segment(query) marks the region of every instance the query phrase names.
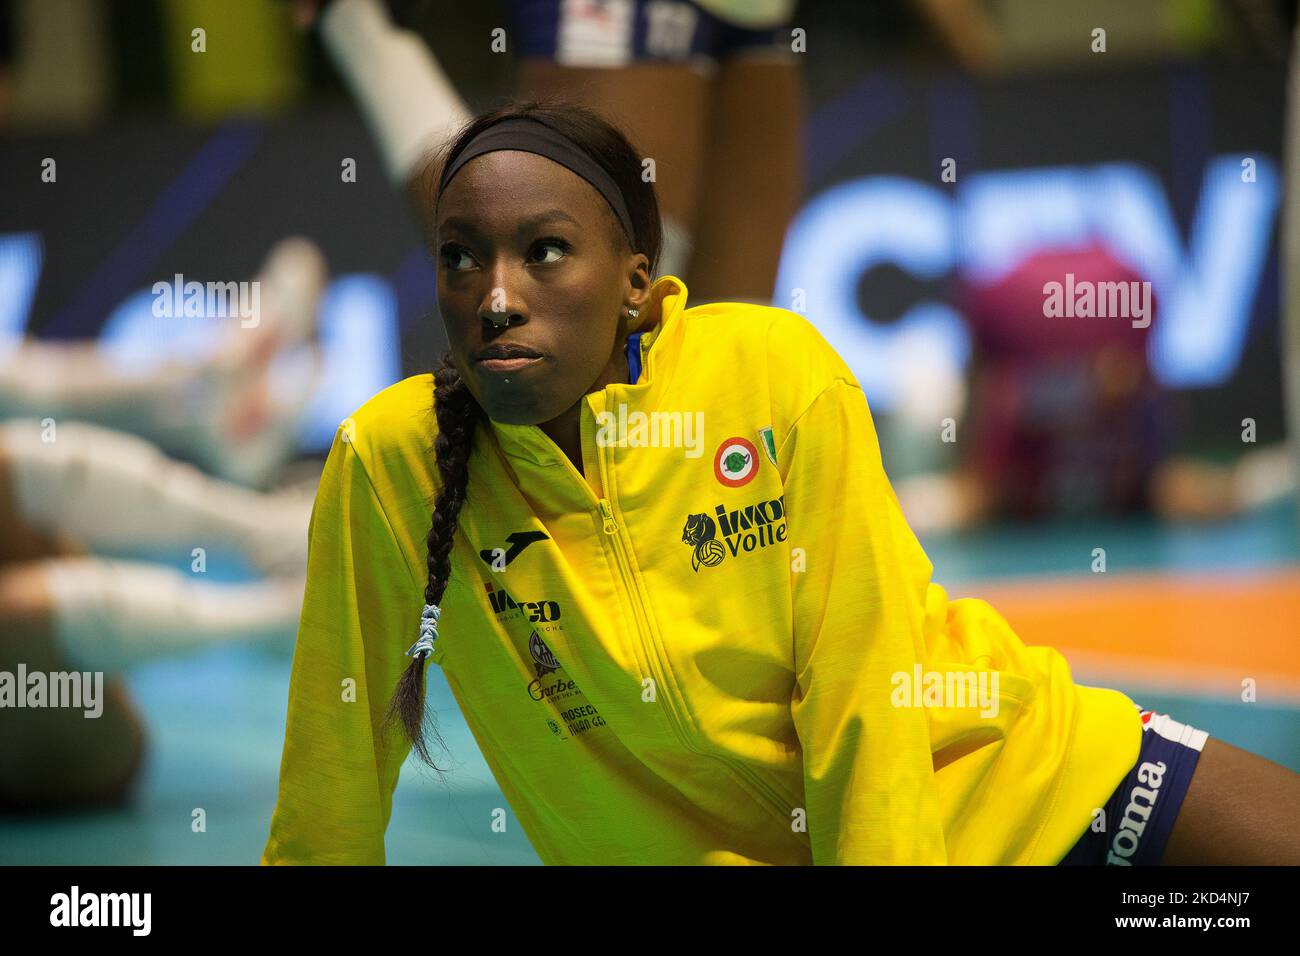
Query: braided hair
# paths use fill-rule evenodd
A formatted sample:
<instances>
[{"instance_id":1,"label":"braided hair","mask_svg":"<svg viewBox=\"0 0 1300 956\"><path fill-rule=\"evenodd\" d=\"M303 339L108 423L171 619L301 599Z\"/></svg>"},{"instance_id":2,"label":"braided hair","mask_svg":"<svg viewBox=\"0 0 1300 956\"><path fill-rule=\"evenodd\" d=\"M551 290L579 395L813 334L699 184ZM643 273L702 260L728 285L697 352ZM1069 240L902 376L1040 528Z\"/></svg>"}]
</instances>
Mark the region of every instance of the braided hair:
<instances>
[{"instance_id":1,"label":"braided hair","mask_svg":"<svg viewBox=\"0 0 1300 956\"><path fill-rule=\"evenodd\" d=\"M662 250L662 226L653 184L642 177L642 158L625 133L589 108L560 100L529 100L514 102L476 116L429 159L413 188L427 209L436 205L436 185L440 170L452 162L479 133L498 122L515 117L527 117L550 126L574 142L606 170L621 191L633 226L633 246L649 258L653 276ZM433 447L441 486L436 496L427 541L428 578L423 596L426 604L440 605L450 577L450 560L459 514L467 495L470 453L478 423L486 417L447 351L434 371L434 408L438 431ZM385 719L385 727L398 719L419 760L441 772L430 756L425 735L425 709L424 676L427 655L417 653L400 677ZM624 246L629 245L625 234L615 221L610 240ZM447 749L434 727L434 737L441 748Z\"/></svg>"}]
</instances>

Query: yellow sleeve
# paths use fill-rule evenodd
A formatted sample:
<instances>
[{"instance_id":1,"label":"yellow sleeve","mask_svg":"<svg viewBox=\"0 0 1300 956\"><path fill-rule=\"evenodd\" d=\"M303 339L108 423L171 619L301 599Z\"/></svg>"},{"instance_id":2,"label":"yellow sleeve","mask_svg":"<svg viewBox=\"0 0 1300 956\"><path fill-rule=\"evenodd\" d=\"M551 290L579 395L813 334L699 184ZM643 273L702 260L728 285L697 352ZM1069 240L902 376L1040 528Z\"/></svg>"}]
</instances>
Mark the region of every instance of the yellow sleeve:
<instances>
[{"instance_id":1,"label":"yellow sleeve","mask_svg":"<svg viewBox=\"0 0 1300 956\"><path fill-rule=\"evenodd\" d=\"M891 706L892 674L911 671L924 652L925 603L931 567L905 522L882 466L875 430L863 392L855 382L839 378L823 390L796 420L778 453L792 550L791 573L795 685L790 709L803 754L806 813L814 864L930 864L947 862L925 710Z\"/></svg>"},{"instance_id":2,"label":"yellow sleeve","mask_svg":"<svg viewBox=\"0 0 1300 956\"><path fill-rule=\"evenodd\" d=\"M385 710L407 659L403 654L417 637L424 588L404 558L356 448L341 428L328 455L310 519L307 581L292 667L278 797L262 864L384 864L384 838L400 768L411 747L397 724L389 730L385 748L380 733Z\"/></svg>"}]
</instances>

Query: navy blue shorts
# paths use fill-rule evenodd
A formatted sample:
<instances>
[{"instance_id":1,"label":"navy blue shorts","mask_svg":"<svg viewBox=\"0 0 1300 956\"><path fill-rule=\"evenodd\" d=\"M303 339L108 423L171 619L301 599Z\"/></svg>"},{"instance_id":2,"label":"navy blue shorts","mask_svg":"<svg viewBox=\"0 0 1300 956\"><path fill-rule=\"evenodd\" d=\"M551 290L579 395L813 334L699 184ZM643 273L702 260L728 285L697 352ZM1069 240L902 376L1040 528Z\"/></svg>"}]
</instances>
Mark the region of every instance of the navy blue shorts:
<instances>
[{"instance_id":1,"label":"navy blue shorts","mask_svg":"<svg viewBox=\"0 0 1300 956\"><path fill-rule=\"evenodd\" d=\"M709 73L718 62L740 55L793 59L788 16L780 23L764 29L748 29L719 18L691 0L507 0L518 38L518 53L525 57L539 57L572 67L616 67L639 61L676 62Z\"/></svg>"},{"instance_id":2,"label":"navy blue shorts","mask_svg":"<svg viewBox=\"0 0 1300 956\"><path fill-rule=\"evenodd\" d=\"M1137 762L1104 806L1104 816L1099 816L1059 864L1067 866L1107 865L1158 865L1208 736L1205 732L1180 723L1165 715L1139 709L1143 725L1143 735Z\"/></svg>"}]
</instances>

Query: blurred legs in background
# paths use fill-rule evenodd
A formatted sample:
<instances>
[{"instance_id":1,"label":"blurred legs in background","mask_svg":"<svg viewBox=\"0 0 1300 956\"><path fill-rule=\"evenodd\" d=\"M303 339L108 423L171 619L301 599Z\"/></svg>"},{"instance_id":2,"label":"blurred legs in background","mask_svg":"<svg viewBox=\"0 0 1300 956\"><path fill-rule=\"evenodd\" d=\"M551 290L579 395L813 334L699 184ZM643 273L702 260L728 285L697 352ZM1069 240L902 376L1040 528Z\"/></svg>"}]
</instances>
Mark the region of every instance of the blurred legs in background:
<instances>
[{"instance_id":1,"label":"blurred legs in background","mask_svg":"<svg viewBox=\"0 0 1300 956\"><path fill-rule=\"evenodd\" d=\"M120 671L151 660L231 643L288 650L295 638L305 581L307 532L313 498L304 486L266 495L213 479L189 464L171 461L142 439L75 421L58 425L53 442L42 442L40 422L19 419L0 425L0 524L7 530L0 546L0 670L105 672L103 715L88 721L80 710L56 707L0 709L0 808L82 808L124 799L138 773L145 744L145 727L120 679ZM170 566L84 555L83 544L100 551L144 549L189 560L195 548L241 549L268 577L248 583L216 583Z\"/></svg>"},{"instance_id":2,"label":"blurred legs in background","mask_svg":"<svg viewBox=\"0 0 1300 956\"><path fill-rule=\"evenodd\" d=\"M159 368L139 371L121 367L95 343L21 342L0 350L0 415L90 421L144 436L172 453L190 458L215 475L240 483L259 485L294 452L297 417L312 393L309 385L287 400L273 394L268 379L272 361L285 350L306 346L319 372L319 353L314 343L318 303L329 276L322 253L310 240L294 237L275 244L257 274L260 307L256 325L245 328L232 317L224 341L208 362L170 362Z\"/></svg>"},{"instance_id":3,"label":"blurred legs in background","mask_svg":"<svg viewBox=\"0 0 1300 956\"><path fill-rule=\"evenodd\" d=\"M0 709L0 733L6 744L0 748L0 812L16 810L76 810L117 805L130 795L149 742L144 720L120 677L104 676L102 714L89 720L82 709L63 707L24 708L10 707ZM16 673L20 663L30 672L60 673L74 668L56 644L53 599L47 588L42 560L0 566L0 670Z\"/></svg>"},{"instance_id":4,"label":"blurred legs in background","mask_svg":"<svg viewBox=\"0 0 1300 956\"><path fill-rule=\"evenodd\" d=\"M171 550L177 560L190 561L192 548L243 550L264 574L302 573L306 560L306 529L312 506L311 488L291 488L272 493L261 493L212 478L190 464L170 459L145 439L74 420L46 429L35 419L16 419L0 423L0 460L8 474L12 508L17 521L53 537L74 538L96 553L148 549L153 556Z\"/></svg>"},{"instance_id":5,"label":"blurred legs in background","mask_svg":"<svg viewBox=\"0 0 1300 956\"><path fill-rule=\"evenodd\" d=\"M302 575L243 583L216 583L171 567L87 556L45 561L44 570L53 613L55 643L75 670L115 672L146 662L226 644L242 644L287 650L293 646L306 578Z\"/></svg>"},{"instance_id":6,"label":"blurred legs in background","mask_svg":"<svg viewBox=\"0 0 1300 956\"><path fill-rule=\"evenodd\" d=\"M772 297L787 226L795 215L804 191L802 158L804 111L803 73L792 57L784 60L739 55L722 62L713 81L702 180L695 216L694 250L688 270L692 301L705 302L712 300L767 302ZM791 308L792 302L775 302L778 307Z\"/></svg>"},{"instance_id":7,"label":"blurred legs in background","mask_svg":"<svg viewBox=\"0 0 1300 956\"><path fill-rule=\"evenodd\" d=\"M362 111L377 144L391 183L400 187L418 181L422 163L428 153L448 139L456 129L468 121L472 115L421 37L394 24L381 0L337 0L320 16L319 33L322 43ZM417 186L412 186L411 197L421 221L428 214ZM307 24L314 19L319 4L298 2Z\"/></svg>"},{"instance_id":8,"label":"blurred legs in background","mask_svg":"<svg viewBox=\"0 0 1300 956\"><path fill-rule=\"evenodd\" d=\"M617 68L593 68L562 65L546 59L526 57L519 66L519 95L544 98L555 97L579 102L626 128L643 156L654 160L655 182L665 233L659 274L675 274L687 281L694 242L695 219L701 184L707 165L700 160L705 146L705 126L709 112L710 79L689 67L663 63L633 63ZM647 104L672 104L672 108L649 108ZM692 302L698 298L692 284Z\"/></svg>"},{"instance_id":9,"label":"blurred legs in background","mask_svg":"<svg viewBox=\"0 0 1300 956\"><path fill-rule=\"evenodd\" d=\"M770 303L786 229L802 194L803 93L800 61L790 48L789 26L793 4L761 23L732 21L725 3L693 4L675 22L643 3L633 3L625 23L599 12L542 0L516 0L512 5L524 52L519 69L519 93L524 96L562 97L593 109L625 128L644 157L655 160L655 185L664 222L665 244L658 274L676 274L687 282L694 303L722 300Z\"/></svg>"},{"instance_id":10,"label":"blurred legs in background","mask_svg":"<svg viewBox=\"0 0 1300 956\"><path fill-rule=\"evenodd\" d=\"M799 63L775 20L767 29L746 29L719 18L720 5L693 9L689 32L657 27L637 41L655 49L634 49L633 21L609 29L609 15L548 2L513 3L519 49L518 94L523 97L558 97L585 105L626 128L644 156L652 160L666 239L658 273L682 276L697 303L720 299L770 302L786 227L802 193L803 88ZM422 160L470 118L469 111L421 37L395 26L380 0L336 0L319 18L321 41L360 106L395 184L402 184L427 229L432 197ZM300 3L304 24L311 22L319 5ZM610 45L623 51L621 62L606 62ZM637 3L631 16L650 17L647 6Z\"/></svg>"}]
</instances>

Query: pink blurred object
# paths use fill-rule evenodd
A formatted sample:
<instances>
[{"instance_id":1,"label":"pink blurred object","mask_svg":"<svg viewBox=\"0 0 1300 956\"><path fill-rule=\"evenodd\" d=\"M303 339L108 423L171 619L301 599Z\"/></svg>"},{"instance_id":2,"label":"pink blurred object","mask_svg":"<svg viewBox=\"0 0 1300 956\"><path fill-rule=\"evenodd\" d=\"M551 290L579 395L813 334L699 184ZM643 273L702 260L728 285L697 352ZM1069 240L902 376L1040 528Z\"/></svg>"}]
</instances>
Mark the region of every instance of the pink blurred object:
<instances>
[{"instance_id":1,"label":"pink blurred object","mask_svg":"<svg viewBox=\"0 0 1300 956\"><path fill-rule=\"evenodd\" d=\"M1149 295L1148 327L1134 327L1133 302L1127 315L1047 315L1048 282L1079 290L1087 283L1137 283L1128 290L1141 294L1142 277L1099 244L1032 254L993 284L961 286L957 298L970 323L975 357L972 384L972 434L966 461L983 481L998 515L1023 517L1120 512L1149 507L1149 482L1164 453L1166 428L1160 397L1146 360L1147 336L1158 316L1154 294Z\"/></svg>"}]
</instances>

